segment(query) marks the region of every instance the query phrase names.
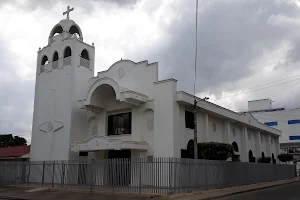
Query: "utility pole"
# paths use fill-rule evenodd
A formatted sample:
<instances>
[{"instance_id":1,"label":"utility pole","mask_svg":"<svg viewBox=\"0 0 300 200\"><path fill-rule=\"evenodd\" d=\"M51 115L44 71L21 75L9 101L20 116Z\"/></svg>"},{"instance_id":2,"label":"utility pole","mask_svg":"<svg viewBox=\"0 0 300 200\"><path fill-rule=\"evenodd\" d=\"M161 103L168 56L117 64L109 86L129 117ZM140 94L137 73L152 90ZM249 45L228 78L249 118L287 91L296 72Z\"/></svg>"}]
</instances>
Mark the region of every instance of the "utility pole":
<instances>
[{"instance_id":1,"label":"utility pole","mask_svg":"<svg viewBox=\"0 0 300 200\"><path fill-rule=\"evenodd\" d=\"M198 149L197 142L198 144L197 139L197 103L198 103L195 96L194 95L195 100L194 98L194 158L197 159L198 159ZM210 98L206 97L200 100L201 101L205 101L209 99Z\"/></svg>"},{"instance_id":2,"label":"utility pole","mask_svg":"<svg viewBox=\"0 0 300 200\"><path fill-rule=\"evenodd\" d=\"M197 23L198 15L198 0L196 0L196 33L195 37L196 41L195 46L195 55L194 76L195 74L194 81L194 159L198 159L198 155L197 136L197 108L196 91L196 87L197 69L197 50L198 50L197 46L198 39L197 41L198 25L198 21ZM210 99L207 97L204 98L200 100L205 100L203 101Z\"/></svg>"},{"instance_id":3,"label":"utility pole","mask_svg":"<svg viewBox=\"0 0 300 200\"><path fill-rule=\"evenodd\" d=\"M195 39L196 39L195 46L195 59L194 72L195 74L194 79L194 158L197 159L198 159L198 155L197 140L197 105L196 94L196 89L197 65L197 47L198 39L197 41L198 25L197 19L198 17L198 0L196 0L196 16Z\"/></svg>"},{"instance_id":4,"label":"utility pole","mask_svg":"<svg viewBox=\"0 0 300 200\"><path fill-rule=\"evenodd\" d=\"M198 100L194 99L194 159L198 159L198 153L197 138L197 101Z\"/></svg>"}]
</instances>

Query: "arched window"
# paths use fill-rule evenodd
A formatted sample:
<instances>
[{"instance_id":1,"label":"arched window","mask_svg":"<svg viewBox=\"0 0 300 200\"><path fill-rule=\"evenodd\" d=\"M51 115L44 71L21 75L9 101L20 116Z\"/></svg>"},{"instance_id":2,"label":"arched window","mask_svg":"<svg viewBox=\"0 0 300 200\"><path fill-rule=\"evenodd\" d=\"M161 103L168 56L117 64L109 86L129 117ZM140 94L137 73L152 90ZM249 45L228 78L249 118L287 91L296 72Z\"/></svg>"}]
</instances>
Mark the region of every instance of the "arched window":
<instances>
[{"instance_id":1,"label":"arched window","mask_svg":"<svg viewBox=\"0 0 300 200\"><path fill-rule=\"evenodd\" d=\"M70 47L67 47L64 52L64 58L68 57L72 55L72 52Z\"/></svg>"},{"instance_id":2,"label":"arched window","mask_svg":"<svg viewBox=\"0 0 300 200\"><path fill-rule=\"evenodd\" d=\"M238 144L235 142L233 142L232 145L235 152L239 152Z\"/></svg>"},{"instance_id":3,"label":"arched window","mask_svg":"<svg viewBox=\"0 0 300 200\"><path fill-rule=\"evenodd\" d=\"M276 163L276 160L274 154L272 152L272 163Z\"/></svg>"},{"instance_id":4,"label":"arched window","mask_svg":"<svg viewBox=\"0 0 300 200\"><path fill-rule=\"evenodd\" d=\"M255 157L254 159L252 150L249 150L248 155L249 162L255 162Z\"/></svg>"},{"instance_id":5,"label":"arched window","mask_svg":"<svg viewBox=\"0 0 300 200\"><path fill-rule=\"evenodd\" d=\"M51 35L52 37L58 35L63 32L63 30L61 26L59 25L60 26L56 26L52 32Z\"/></svg>"},{"instance_id":6,"label":"arched window","mask_svg":"<svg viewBox=\"0 0 300 200\"><path fill-rule=\"evenodd\" d=\"M41 65L44 65L48 64L48 57L45 55L44 55L41 62Z\"/></svg>"},{"instance_id":7,"label":"arched window","mask_svg":"<svg viewBox=\"0 0 300 200\"><path fill-rule=\"evenodd\" d=\"M45 54L42 58L41 62L40 73L42 73L46 71L47 70L47 66L46 66L48 63L48 58Z\"/></svg>"},{"instance_id":8,"label":"arched window","mask_svg":"<svg viewBox=\"0 0 300 200\"><path fill-rule=\"evenodd\" d=\"M82 37L80 34L79 28L75 25L72 25L69 30L69 32L71 35L75 35L74 34L80 37Z\"/></svg>"},{"instance_id":9,"label":"arched window","mask_svg":"<svg viewBox=\"0 0 300 200\"><path fill-rule=\"evenodd\" d=\"M71 65L71 58L72 52L70 47L66 47L65 51L64 52L63 66L66 66Z\"/></svg>"},{"instance_id":10,"label":"arched window","mask_svg":"<svg viewBox=\"0 0 300 200\"><path fill-rule=\"evenodd\" d=\"M59 58L57 51L55 51L53 55L53 61L57 61Z\"/></svg>"},{"instance_id":11,"label":"arched window","mask_svg":"<svg viewBox=\"0 0 300 200\"><path fill-rule=\"evenodd\" d=\"M89 60L89 55L87 50L85 48L81 53L81 57L87 60Z\"/></svg>"},{"instance_id":12,"label":"arched window","mask_svg":"<svg viewBox=\"0 0 300 200\"><path fill-rule=\"evenodd\" d=\"M261 154L261 158L264 160L265 159L265 155L263 151Z\"/></svg>"},{"instance_id":13,"label":"arched window","mask_svg":"<svg viewBox=\"0 0 300 200\"><path fill-rule=\"evenodd\" d=\"M57 62L59 58L57 51L55 51L53 55L53 57L52 62L53 60L52 65L52 69L57 69L58 67L58 62Z\"/></svg>"},{"instance_id":14,"label":"arched window","mask_svg":"<svg viewBox=\"0 0 300 200\"><path fill-rule=\"evenodd\" d=\"M88 52L85 48L81 53L80 58L81 56L80 61L80 65L89 69L90 67L89 57Z\"/></svg>"}]
</instances>

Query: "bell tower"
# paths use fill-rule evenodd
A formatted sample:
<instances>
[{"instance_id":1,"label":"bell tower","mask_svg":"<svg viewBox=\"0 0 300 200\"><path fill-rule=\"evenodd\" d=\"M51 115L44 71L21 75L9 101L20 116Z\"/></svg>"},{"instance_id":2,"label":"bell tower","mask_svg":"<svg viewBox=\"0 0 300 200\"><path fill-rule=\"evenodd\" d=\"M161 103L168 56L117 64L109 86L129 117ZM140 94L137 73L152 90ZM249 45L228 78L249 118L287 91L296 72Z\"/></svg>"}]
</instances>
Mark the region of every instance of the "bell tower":
<instances>
[{"instance_id":1,"label":"bell tower","mask_svg":"<svg viewBox=\"0 0 300 200\"><path fill-rule=\"evenodd\" d=\"M87 88L88 80L94 76L94 65L95 47L84 42L82 32L79 26L69 18L69 13L75 9L68 6L67 12L62 13L68 16L54 26L51 31L48 39L48 43L45 47L38 49L36 74L35 93L33 119L32 128L31 151L30 159L33 161L48 160L62 160L79 159L78 155L70 152L70 146L74 141L83 140L86 136L83 134L87 133L86 126L86 111L78 108L78 100L85 98Z\"/></svg>"}]
</instances>

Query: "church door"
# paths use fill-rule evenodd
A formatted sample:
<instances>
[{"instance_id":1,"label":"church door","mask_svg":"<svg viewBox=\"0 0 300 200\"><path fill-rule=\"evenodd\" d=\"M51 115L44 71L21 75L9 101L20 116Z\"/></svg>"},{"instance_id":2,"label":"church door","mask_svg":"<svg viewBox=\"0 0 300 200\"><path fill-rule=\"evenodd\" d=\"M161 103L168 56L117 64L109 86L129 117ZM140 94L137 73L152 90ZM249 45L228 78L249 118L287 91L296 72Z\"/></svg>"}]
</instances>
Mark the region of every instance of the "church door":
<instances>
[{"instance_id":1,"label":"church door","mask_svg":"<svg viewBox=\"0 0 300 200\"><path fill-rule=\"evenodd\" d=\"M130 184L131 178L131 151L129 150L110 150L108 156L109 159L111 159L110 162L109 171L108 176L109 174L109 183L110 185L123 186L127 186Z\"/></svg>"}]
</instances>

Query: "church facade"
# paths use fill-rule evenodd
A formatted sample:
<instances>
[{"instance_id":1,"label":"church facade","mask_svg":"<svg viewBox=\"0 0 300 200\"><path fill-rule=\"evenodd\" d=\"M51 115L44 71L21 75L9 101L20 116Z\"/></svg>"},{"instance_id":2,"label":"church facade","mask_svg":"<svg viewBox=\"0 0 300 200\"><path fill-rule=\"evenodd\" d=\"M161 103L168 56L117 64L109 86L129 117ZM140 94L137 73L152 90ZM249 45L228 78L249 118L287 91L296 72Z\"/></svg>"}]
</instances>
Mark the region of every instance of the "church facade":
<instances>
[{"instance_id":1,"label":"church facade","mask_svg":"<svg viewBox=\"0 0 300 200\"><path fill-rule=\"evenodd\" d=\"M59 160L80 160L85 161L95 159L120 158L161 157L185 157L185 153L188 143L193 141L194 127L194 119L193 110L194 96L182 91L177 91L177 79L158 80L158 63L150 63L143 61L138 63L128 60L120 60L113 64L107 71L98 72L94 77L95 46L84 43L81 28L73 21L68 18L61 21L51 30L47 45L38 51L37 62L34 108L30 157L30 161ZM239 155L241 160L247 162L253 157L269 156L276 160L279 150L279 141L280 131L259 122L248 113L240 114L211 103L202 99L196 98L198 102L197 123L198 142L216 141L233 144L237 155Z\"/></svg>"}]
</instances>

